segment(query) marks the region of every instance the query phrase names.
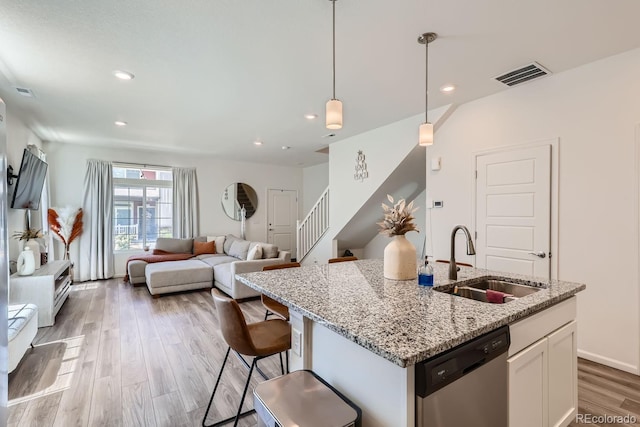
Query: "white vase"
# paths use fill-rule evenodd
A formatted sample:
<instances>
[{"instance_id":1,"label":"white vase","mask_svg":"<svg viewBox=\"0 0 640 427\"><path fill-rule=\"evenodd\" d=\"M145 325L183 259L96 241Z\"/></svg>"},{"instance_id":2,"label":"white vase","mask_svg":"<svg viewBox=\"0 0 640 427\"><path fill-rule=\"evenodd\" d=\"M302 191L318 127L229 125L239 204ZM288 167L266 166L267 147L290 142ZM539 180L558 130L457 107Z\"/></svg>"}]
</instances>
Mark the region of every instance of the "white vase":
<instances>
[{"instance_id":1,"label":"white vase","mask_svg":"<svg viewBox=\"0 0 640 427\"><path fill-rule=\"evenodd\" d=\"M35 270L35 266L34 255L29 246L25 245L25 249L21 252L17 260L17 271L18 275L24 276L33 274Z\"/></svg>"},{"instance_id":2,"label":"white vase","mask_svg":"<svg viewBox=\"0 0 640 427\"><path fill-rule=\"evenodd\" d=\"M411 280L417 278L417 265L416 250L410 241L408 241L404 235L395 235L389 244L385 247L384 254L384 277L393 280Z\"/></svg>"},{"instance_id":3,"label":"white vase","mask_svg":"<svg viewBox=\"0 0 640 427\"><path fill-rule=\"evenodd\" d=\"M31 240L27 240L24 244L24 248L25 248L29 247L31 250L33 254L35 265L35 269L40 269L41 265L40 246L37 240L33 239L29 239Z\"/></svg>"}]
</instances>

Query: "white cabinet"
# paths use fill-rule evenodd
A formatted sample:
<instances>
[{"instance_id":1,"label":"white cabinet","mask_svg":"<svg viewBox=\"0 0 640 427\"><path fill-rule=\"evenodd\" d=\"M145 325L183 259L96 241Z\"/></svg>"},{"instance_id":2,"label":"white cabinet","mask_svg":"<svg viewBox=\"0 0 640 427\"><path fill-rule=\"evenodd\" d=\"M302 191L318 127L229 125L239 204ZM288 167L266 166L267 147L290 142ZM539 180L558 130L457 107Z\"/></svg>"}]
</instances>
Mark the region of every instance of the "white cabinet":
<instances>
[{"instance_id":1,"label":"white cabinet","mask_svg":"<svg viewBox=\"0 0 640 427\"><path fill-rule=\"evenodd\" d=\"M509 426L528 427L550 427L567 426L575 417L577 409L577 358L576 321L571 321L512 356L508 360L509 408Z\"/></svg>"},{"instance_id":2,"label":"white cabinet","mask_svg":"<svg viewBox=\"0 0 640 427\"><path fill-rule=\"evenodd\" d=\"M548 350L547 339L544 338L512 357L508 359L509 409L509 426L530 427L548 427Z\"/></svg>"},{"instance_id":3,"label":"white cabinet","mask_svg":"<svg viewBox=\"0 0 640 427\"><path fill-rule=\"evenodd\" d=\"M53 261L44 265L33 274L28 276L12 275L10 279L9 300L9 304L15 304L28 303L35 304L38 308L38 327L51 326L54 324L56 315L67 298L70 291L71 280L69 274L70 261Z\"/></svg>"}]
</instances>

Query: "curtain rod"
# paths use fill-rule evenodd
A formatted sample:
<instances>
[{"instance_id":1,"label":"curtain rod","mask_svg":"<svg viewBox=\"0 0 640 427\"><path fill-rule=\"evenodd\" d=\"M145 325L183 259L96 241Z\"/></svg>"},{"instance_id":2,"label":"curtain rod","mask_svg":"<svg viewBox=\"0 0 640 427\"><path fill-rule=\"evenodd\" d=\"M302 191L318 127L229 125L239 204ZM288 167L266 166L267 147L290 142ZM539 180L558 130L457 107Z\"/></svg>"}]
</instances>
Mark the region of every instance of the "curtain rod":
<instances>
[{"instance_id":1,"label":"curtain rod","mask_svg":"<svg viewBox=\"0 0 640 427\"><path fill-rule=\"evenodd\" d=\"M151 167L158 168L172 169L174 167L170 166L163 165L145 164L140 164L127 162L123 162L113 161L112 163L117 166L131 166L138 167L147 168Z\"/></svg>"}]
</instances>

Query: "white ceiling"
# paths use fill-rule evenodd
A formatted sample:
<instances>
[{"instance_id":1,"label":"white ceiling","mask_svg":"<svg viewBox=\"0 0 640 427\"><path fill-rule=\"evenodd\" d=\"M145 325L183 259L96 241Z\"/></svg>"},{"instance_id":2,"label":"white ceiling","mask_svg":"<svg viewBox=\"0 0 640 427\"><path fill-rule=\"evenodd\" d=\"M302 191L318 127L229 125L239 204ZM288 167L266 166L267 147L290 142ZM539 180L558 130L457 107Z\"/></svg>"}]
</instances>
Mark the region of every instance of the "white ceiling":
<instances>
[{"instance_id":1,"label":"white ceiling","mask_svg":"<svg viewBox=\"0 0 640 427\"><path fill-rule=\"evenodd\" d=\"M640 46L639 0L541 0L526 2L503 0L341 0L337 2L337 97L344 102L344 127L335 138L324 138L324 104L331 94L331 1L324 0L136 0L132 1L76 0L0 0L0 95L43 140L93 145L126 146L179 152L212 153L222 158L290 165L309 165L326 161L326 155L314 153L329 143L424 112L424 47L416 42L418 35L429 30L439 33L439 39L430 45L430 109L449 103L461 103L506 89L492 77L535 60L555 73ZM125 83L112 77L114 69L131 70L137 78ZM459 90L446 96L437 90L445 83L455 83ZM15 92L15 86L32 89L36 98L25 98ZM320 116L312 123L302 115L311 112ZM123 129L113 125L115 119L130 123ZM251 143L258 138L265 144L258 148Z\"/></svg>"}]
</instances>

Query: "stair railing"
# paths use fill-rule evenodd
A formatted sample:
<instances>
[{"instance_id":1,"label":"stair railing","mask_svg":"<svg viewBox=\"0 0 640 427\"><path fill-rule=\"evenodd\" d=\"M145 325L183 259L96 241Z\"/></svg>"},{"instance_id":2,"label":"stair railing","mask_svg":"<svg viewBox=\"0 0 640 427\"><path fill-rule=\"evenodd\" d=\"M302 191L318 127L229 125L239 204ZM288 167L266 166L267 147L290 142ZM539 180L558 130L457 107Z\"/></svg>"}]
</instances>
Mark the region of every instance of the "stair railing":
<instances>
[{"instance_id":1,"label":"stair railing","mask_svg":"<svg viewBox=\"0 0 640 427\"><path fill-rule=\"evenodd\" d=\"M329 187L327 187L319 198L306 217L301 221L297 221L297 231L296 235L297 243L297 262L301 262L320 240L329 228Z\"/></svg>"}]
</instances>

